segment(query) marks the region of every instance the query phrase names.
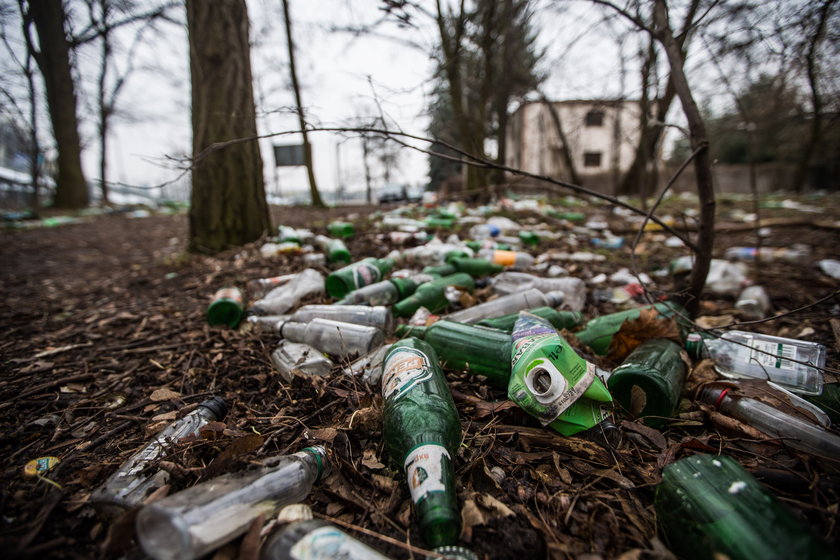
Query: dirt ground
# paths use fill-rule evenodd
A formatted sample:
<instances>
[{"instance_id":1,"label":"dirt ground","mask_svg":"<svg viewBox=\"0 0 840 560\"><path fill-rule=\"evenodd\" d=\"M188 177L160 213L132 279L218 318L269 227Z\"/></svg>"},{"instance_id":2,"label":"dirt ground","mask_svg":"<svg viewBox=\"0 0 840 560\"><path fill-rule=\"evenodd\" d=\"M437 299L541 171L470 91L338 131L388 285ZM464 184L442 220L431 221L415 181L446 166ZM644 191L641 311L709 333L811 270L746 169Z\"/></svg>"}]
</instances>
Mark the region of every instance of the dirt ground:
<instances>
[{"instance_id":1,"label":"dirt ground","mask_svg":"<svg viewBox=\"0 0 840 560\"><path fill-rule=\"evenodd\" d=\"M0 319L5 334L0 341L0 548L6 556L73 558L143 557L133 540L133 513L109 519L86 501L115 468L174 417L171 413L217 394L232 406L218 437L179 444L167 459L172 493L220 473L235 471L260 458L293 452L317 442L329 447L334 474L315 488L309 500L316 514L342 525L353 534L393 558L411 558L412 553L379 535L422 548L403 473L388 462L382 445L381 420L382 400L377 389L337 371L325 381L299 379L285 385L273 370L269 357L278 340L271 334L207 326L204 315L210 297L217 288L303 269L300 255L262 258L258 243L210 257L186 255L187 219L182 215L135 218L117 212L72 225L0 233L0 280L3 290ZM448 374L462 421L464 439L455 464L465 527L461 541L484 558L670 558L670 553L657 535L653 496L664 465L697 452L730 454L751 470L820 537L837 546L840 484L835 465L754 437L740 425L715 422L685 394L679 417L658 431L619 416L625 437L619 448L608 450L584 438L564 438L548 430L516 408L488 406L506 395L461 372ZM778 313L796 310L829 295L822 303L772 321L743 328L820 342L829 348L828 367L838 370L840 351L828 319L840 315L839 281L820 273L812 264L822 258L839 258L840 230L818 224L840 218L837 196L812 202L825 212L815 215L768 209L762 216L799 222L775 227L764 245L783 247L805 242L813 251L806 263L763 263L759 273ZM325 232L325 223L341 215L355 220L359 234L347 243L354 257L383 256L391 249L374 228L376 207L317 210L306 208L274 209L275 222ZM640 265L649 274L686 250L666 248L655 234L644 236ZM629 264L629 248L602 252L607 262L571 265L568 273L587 279ZM42 456L57 456L61 462L42 479L24 476L23 465ZM720 232L715 254L731 246L756 244L754 231ZM707 297L700 315L718 317L733 314L733 299ZM218 558L255 558L254 546L239 539L216 554ZM614 305L590 300L583 313L589 318L616 310ZM741 227L728 216L741 202L720 202L720 223ZM689 388L710 368L697 363L689 378ZM673 289L669 279L655 278L662 293ZM515 216L527 227L538 219L527 213ZM584 209L590 215L607 214L605 206ZM562 238L540 248L568 248ZM162 401L158 389L171 390Z\"/></svg>"}]
</instances>

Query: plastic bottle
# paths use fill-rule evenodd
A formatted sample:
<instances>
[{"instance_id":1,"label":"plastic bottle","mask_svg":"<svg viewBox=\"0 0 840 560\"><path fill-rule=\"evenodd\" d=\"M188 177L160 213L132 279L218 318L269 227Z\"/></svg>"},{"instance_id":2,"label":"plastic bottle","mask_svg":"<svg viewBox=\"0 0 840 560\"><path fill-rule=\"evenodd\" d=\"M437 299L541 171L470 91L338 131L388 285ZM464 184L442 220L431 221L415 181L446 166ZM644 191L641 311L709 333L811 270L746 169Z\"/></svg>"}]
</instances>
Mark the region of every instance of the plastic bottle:
<instances>
[{"instance_id":1,"label":"plastic bottle","mask_svg":"<svg viewBox=\"0 0 840 560\"><path fill-rule=\"evenodd\" d=\"M533 288L524 291L507 295L463 310L448 314L444 317L451 321L466 323L474 323L486 318L498 317L530 308L547 306L556 307L564 302L564 292L554 292L544 293L537 289Z\"/></svg>"},{"instance_id":2,"label":"plastic bottle","mask_svg":"<svg viewBox=\"0 0 840 560\"><path fill-rule=\"evenodd\" d=\"M359 357L342 370L345 375L360 376L362 380L370 386L380 386L385 356L391 346L385 344L369 353Z\"/></svg>"},{"instance_id":3,"label":"plastic bottle","mask_svg":"<svg viewBox=\"0 0 840 560\"><path fill-rule=\"evenodd\" d=\"M766 379L778 384L795 393L811 395L821 394L824 381L823 375L819 369L825 366L826 356L826 347L817 343L737 330L724 332L719 338L704 338L698 333L693 333L687 338L686 348L691 355L702 357L709 357L715 361L715 370L723 376L731 378L751 378ZM806 362L811 365L795 362L791 360Z\"/></svg>"},{"instance_id":4,"label":"plastic bottle","mask_svg":"<svg viewBox=\"0 0 840 560\"><path fill-rule=\"evenodd\" d=\"M226 325L232 327L236 327L239 323L242 317L244 311L243 304L244 299L241 291L235 287L228 287L218 290L214 295L212 301L207 310L207 320L210 325Z\"/></svg>"},{"instance_id":5,"label":"plastic bottle","mask_svg":"<svg viewBox=\"0 0 840 560\"><path fill-rule=\"evenodd\" d=\"M301 237L298 231L294 228L288 226L280 225L278 228L278 234L276 240L280 243L288 242L295 243L300 246L302 243Z\"/></svg>"},{"instance_id":6,"label":"plastic bottle","mask_svg":"<svg viewBox=\"0 0 840 560\"><path fill-rule=\"evenodd\" d=\"M292 523L274 533L262 548L259 560L299 560L303 558L310 560L331 560L339 558L343 560L388 560L388 558L334 526L322 520L311 519Z\"/></svg>"},{"instance_id":7,"label":"plastic bottle","mask_svg":"<svg viewBox=\"0 0 840 560\"><path fill-rule=\"evenodd\" d=\"M710 293L725 295L736 295L747 283L747 266L743 263L735 263L720 259L711 259L710 268L707 276L704 290ZM681 289L688 279L689 273L693 268L694 260L692 256L683 256L671 262L669 269L675 280L675 290Z\"/></svg>"},{"instance_id":8,"label":"plastic bottle","mask_svg":"<svg viewBox=\"0 0 840 560\"><path fill-rule=\"evenodd\" d=\"M595 354L602 355L608 354L615 334L619 332L626 321L632 321L639 318L643 310L654 310L657 314L657 318L663 320L675 319L682 328L681 317L688 317L687 312L678 304L671 302L661 302L650 306L646 306L606 315L595 318L586 323L583 329L574 333L578 340L589 347Z\"/></svg>"},{"instance_id":9,"label":"plastic bottle","mask_svg":"<svg viewBox=\"0 0 840 560\"><path fill-rule=\"evenodd\" d=\"M169 474L162 470L155 471L148 468L164 456L165 450L181 439L190 436L197 436L201 428L211 422L222 420L228 412L227 404L221 397L215 397L201 403L197 408L171 424L159 433L139 451L134 454L119 467L100 488L91 495L91 501L104 503L129 508L138 505L154 490L164 485L168 480Z\"/></svg>"},{"instance_id":10,"label":"plastic bottle","mask_svg":"<svg viewBox=\"0 0 840 560\"><path fill-rule=\"evenodd\" d=\"M413 294L416 289L417 285L412 279L406 278L391 278L391 279L378 282L363 287L350 292L335 304L338 305L368 304L373 306L388 305L395 303Z\"/></svg>"},{"instance_id":11,"label":"plastic bottle","mask_svg":"<svg viewBox=\"0 0 840 560\"><path fill-rule=\"evenodd\" d=\"M725 252L725 258L732 260L744 260L748 261L755 260L757 255L760 260L769 262L776 261L803 262L810 257L810 248L805 245L796 245L789 248L781 248L761 247L760 249L753 247L730 247Z\"/></svg>"},{"instance_id":12,"label":"plastic bottle","mask_svg":"<svg viewBox=\"0 0 840 560\"><path fill-rule=\"evenodd\" d=\"M321 235L316 235L314 239L315 244L326 254L328 263L351 263L351 258L350 253L343 241L339 239L334 239Z\"/></svg>"},{"instance_id":13,"label":"plastic bottle","mask_svg":"<svg viewBox=\"0 0 840 560\"><path fill-rule=\"evenodd\" d=\"M455 544L460 534L460 514L457 501L453 463L461 438L460 420L444 375L438 364L438 359L432 347L417 338L408 338L395 343L387 354L382 381L382 391L384 399L383 434L386 450L393 461L403 466L423 538L429 548Z\"/></svg>"},{"instance_id":14,"label":"plastic bottle","mask_svg":"<svg viewBox=\"0 0 840 560\"><path fill-rule=\"evenodd\" d=\"M681 557L693 560L711 560L722 558L733 560L785 560L797 558L813 560L836 558L836 554L812 535L807 527L792 515L790 510L773 497L753 476L730 457L699 454L676 461L664 468L662 479L656 490L654 503L662 533L669 547Z\"/></svg>"},{"instance_id":15,"label":"plastic bottle","mask_svg":"<svg viewBox=\"0 0 840 560\"><path fill-rule=\"evenodd\" d=\"M391 332L393 325L393 317L390 309L384 306L342 305L308 305L300 308L288 318L291 322L307 323L316 318L328 319L342 322L375 327L386 333Z\"/></svg>"},{"instance_id":16,"label":"plastic bottle","mask_svg":"<svg viewBox=\"0 0 840 560\"><path fill-rule=\"evenodd\" d=\"M136 532L141 548L155 560L181 560L201 557L245 532L253 520L261 514L272 515L285 505L298 502L309 494L313 485L327 474L329 470L324 447L310 447L292 455L279 456L268 459L259 468L222 475L177 493L145 507L137 515Z\"/></svg>"},{"instance_id":17,"label":"plastic bottle","mask_svg":"<svg viewBox=\"0 0 840 560\"><path fill-rule=\"evenodd\" d=\"M770 308L770 302L769 297L766 291L762 286L755 285L746 288L742 291L737 300L735 306L739 311L743 318L749 320L757 320L765 318Z\"/></svg>"},{"instance_id":18,"label":"plastic bottle","mask_svg":"<svg viewBox=\"0 0 840 560\"><path fill-rule=\"evenodd\" d=\"M583 320L583 315L577 311L559 311L551 307L538 307L526 310L530 313L546 319L558 330L571 329L581 324ZM508 332L512 332L515 323L520 313L517 312L499 317L483 319L475 324Z\"/></svg>"},{"instance_id":19,"label":"plastic bottle","mask_svg":"<svg viewBox=\"0 0 840 560\"><path fill-rule=\"evenodd\" d=\"M539 420L543 426L549 426L563 435L572 435L595 426L606 418L612 398L597 375L596 367L579 356L547 320L522 312L517 321L512 335L511 356L511 376L508 388L508 397L525 411Z\"/></svg>"},{"instance_id":20,"label":"plastic bottle","mask_svg":"<svg viewBox=\"0 0 840 560\"><path fill-rule=\"evenodd\" d=\"M698 394L698 400L713 406L726 415L752 426L770 436L779 438L784 445L829 459L840 460L840 436L826 430L821 426L785 412L761 401L740 394L737 383L713 383L703 386Z\"/></svg>"},{"instance_id":21,"label":"plastic bottle","mask_svg":"<svg viewBox=\"0 0 840 560\"><path fill-rule=\"evenodd\" d=\"M296 305L305 297L324 293L324 278L319 272L313 269L304 269L288 282L272 290L262 298L252 304L251 311L259 315L274 315L284 313Z\"/></svg>"},{"instance_id":22,"label":"plastic bottle","mask_svg":"<svg viewBox=\"0 0 840 560\"><path fill-rule=\"evenodd\" d=\"M485 224L477 224L470 228L469 232L469 236L473 239L480 241L489 237L497 237L501 232L500 228L493 224L483 223Z\"/></svg>"},{"instance_id":23,"label":"plastic bottle","mask_svg":"<svg viewBox=\"0 0 840 560\"><path fill-rule=\"evenodd\" d=\"M261 298L272 290L286 283L295 278L296 274L293 273L274 277L255 279L250 281L246 284L246 288L251 300L255 300Z\"/></svg>"},{"instance_id":24,"label":"plastic bottle","mask_svg":"<svg viewBox=\"0 0 840 560\"><path fill-rule=\"evenodd\" d=\"M404 299L393 306L393 311L396 316L403 317L411 317L420 307L424 307L433 313L445 308L449 303L445 296L445 289L450 286L468 290L474 289L475 283L472 277L465 273L458 273L421 284L410 297Z\"/></svg>"},{"instance_id":25,"label":"plastic bottle","mask_svg":"<svg viewBox=\"0 0 840 560\"><path fill-rule=\"evenodd\" d=\"M341 299L349 292L380 281L394 266L394 259L380 259L369 257L360 261L344 267L330 274L326 280L326 291L332 298Z\"/></svg>"},{"instance_id":26,"label":"plastic bottle","mask_svg":"<svg viewBox=\"0 0 840 560\"><path fill-rule=\"evenodd\" d=\"M428 243L402 251L400 254L400 262L409 265L433 266L447 263L447 258L455 258L456 254L469 257L473 256L471 249L464 246L448 243L444 243L435 238Z\"/></svg>"},{"instance_id":27,"label":"plastic bottle","mask_svg":"<svg viewBox=\"0 0 840 560\"><path fill-rule=\"evenodd\" d=\"M449 261L456 271L466 273L476 278L487 276L501 272L505 267L494 263L482 258L456 257Z\"/></svg>"},{"instance_id":28,"label":"plastic bottle","mask_svg":"<svg viewBox=\"0 0 840 560\"><path fill-rule=\"evenodd\" d=\"M559 291L565 293L564 306L574 311L582 310L586 300L586 283L581 279L572 277L556 278L545 278L522 272L507 271L496 275L491 280L494 292L504 295L535 288L545 293Z\"/></svg>"},{"instance_id":29,"label":"plastic bottle","mask_svg":"<svg viewBox=\"0 0 840 560\"><path fill-rule=\"evenodd\" d=\"M295 373L307 376L317 376L324 377L328 376L333 366L333 362L316 349L308 345L287 340L281 340L278 346L271 354L271 362L286 382L291 382Z\"/></svg>"},{"instance_id":30,"label":"plastic bottle","mask_svg":"<svg viewBox=\"0 0 840 560\"><path fill-rule=\"evenodd\" d=\"M507 388L510 377L510 356L511 334L500 330L444 320L439 320L427 327L399 325L396 334L400 337L414 337L422 339L434 349L443 367L485 376L490 384L502 388Z\"/></svg>"},{"instance_id":31,"label":"plastic bottle","mask_svg":"<svg viewBox=\"0 0 840 560\"><path fill-rule=\"evenodd\" d=\"M341 221L335 221L328 224L327 227L328 233L335 238L347 238L352 237L355 233L355 229L352 223Z\"/></svg>"},{"instance_id":32,"label":"plastic bottle","mask_svg":"<svg viewBox=\"0 0 840 560\"><path fill-rule=\"evenodd\" d=\"M316 318L307 323L293 322L283 323L278 329L281 336L295 342L305 343L323 352L340 359L346 358L352 355L364 355L384 343L384 335L381 330L371 326L357 325L326 319Z\"/></svg>"},{"instance_id":33,"label":"plastic bottle","mask_svg":"<svg viewBox=\"0 0 840 560\"><path fill-rule=\"evenodd\" d=\"M817 264L821 271L825 274L835 279L840 279L840 261L835 259L822 259Z\"/></svg>"},{"instance_id":34,"label":"plastic bottle","mask_svg":"<svg viewBox=\"0 0 840 560\"><path fill-rule=\"evenodd\" d=\"M515 251L497 250L486 249L479 252L479 256L499 265L520 270L525 270L531 268L535 262L535 258L529 254Z\"/></svg>"},{"instance_id":35,"label":"plastic bottle","mask_svg":"<svg viewBox=\"0 0 840 560\"><path fill-rule=\"evenodd\" d=\"M666 339L651 339L642 343L626 358L622 364L613 370L608 379L608 388L613 397L623 408L634 416L643 418L646 424L656 427L663 425L667 419L671 418L677 407L686 378L687 366L681 355L683 349L676 342Z\"/></svg>"}]
</instances>

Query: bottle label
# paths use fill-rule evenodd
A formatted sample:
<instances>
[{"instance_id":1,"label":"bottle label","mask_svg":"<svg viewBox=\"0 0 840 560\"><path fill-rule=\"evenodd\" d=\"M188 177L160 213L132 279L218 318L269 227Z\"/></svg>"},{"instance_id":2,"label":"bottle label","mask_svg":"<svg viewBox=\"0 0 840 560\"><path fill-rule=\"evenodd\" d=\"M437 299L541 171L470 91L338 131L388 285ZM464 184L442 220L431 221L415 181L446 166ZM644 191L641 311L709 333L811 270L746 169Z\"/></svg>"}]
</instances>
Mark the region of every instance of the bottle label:
<instances>
[{"instance_id":1,"label":"bottle label","mask_svg":"<svg viewBox=\"0 0 840 560\"><path fill-rule=\"evenodd\" d=\"M772 342L767 342L754 340L751 345L752 349L750 352L750 361L757 363L762 366L776 369L795 370L797 365L791 361L797 359L797 350L795 346Z\"/></svg>"},{"instance_id":2,"label":"bottle label","mask_svg":"<svg viewBox=\"0 0 840 560\"><path fill-rule=\"evenodd\" d=\"M379 281L381 277L381 271L374 265L370 263L359 263L353 270L353 282L356 289L360 288Z\"/></svg>"},{"instance_id":3,"label":"bottle label","mask_svg":"<svg viewBox=\"0 0 840 560\"><path fill-rule=\"evenodd\" d=\"M334 527L328 526L318 528L308 533L295 543L290 550L290 557L295 560L316 560L326 558L337 558L351 560L360 559L387 560L387 558L341 531Z\"/></svg>"},{"instance_id":4,"label":"bottle label","mask_svg":"<svg viewBox=\"0 0 840 560\"><path fill-rule=\"evenodd\" d=\"M417 447L408 453L404 463L407 479L412 501L417 504L432 492L445 492L445 486L443 478L444 469L443 460L452 460L445 447L437 444L425 444Z\"/></svg>"},{"instance_id":5,"label":"bottle label","mask_svg":"<svg viewBox=\"0 0 840 560\"><path fill-rule=\"evenodd\" d=\"M384 398L388 399L393 395L393 399L399 399L416 385L431 378L433 371L429 358L423 353L415 349L402 347L388 356L383 369L383 382L382 389Z\"/></svg>"},{"instance_id":6,"label":"bottle label","mask_svg":"<svg viewBox=\"0 0 840 560\"><path fill-rule=\"evenodd\" d=\"M217 291L213 297L214 301L225 299L231 300L236 302L241 305L243 302L243 297L241 292L238 288L234 287L226 287L228 288L223 288Z\"/></svg>"}]
</instances>

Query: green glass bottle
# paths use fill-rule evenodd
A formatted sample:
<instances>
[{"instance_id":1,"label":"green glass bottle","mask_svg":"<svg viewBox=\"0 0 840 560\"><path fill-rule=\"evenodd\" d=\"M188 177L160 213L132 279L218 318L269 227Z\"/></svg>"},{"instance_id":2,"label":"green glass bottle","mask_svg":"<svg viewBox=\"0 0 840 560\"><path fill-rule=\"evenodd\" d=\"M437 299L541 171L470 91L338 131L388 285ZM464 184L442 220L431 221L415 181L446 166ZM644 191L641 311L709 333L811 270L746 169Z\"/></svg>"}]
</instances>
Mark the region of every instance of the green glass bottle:
<instances>
[{"instance_id":1,"label":"green glass bottle","mask_svg":"<svg viewBox=\"0 0 840 560\"><path fill-rule=\"evenodd\" d=\"M526 231L518 231L518 237L525 245L532 246L537 246L540 241L540 237L536 234L532 232Z\"/></svg>"},{"instance_id":2,"label":"green glass bottle","mask_svg":"<svg viewBox=\"0 0 840 560\"><path fill-rule=\"evenodd\" d=\"M382 393L384 398L383 435L387 452L393 461L403 466L423 537L429 548L455 544L460 534L460 515L456 495L453 463L461 438L461 428L458 414L447 383L434 350L422 340L408 338L398 342L391 347L385 359L382 381Z\"/></svg>"},{"instance_id":3,"label":"green glass bottle","mask_svg":"<svg viewBox=\"0 0 840 560\"><path fill-rule=\"evenodd\" d=\"M443 367L485 376L492 385L502 388L507 388L510 377L510 356L511 334L495 329L443 320L439 320L427 327L401 325L397 327L396 334L401 337L416 337L422 339L433 347Z\"/></svg>"},{"instance_id":4,"label":"green glass bottle","mask_svg":"<svg viewBox=\"0 0 840 560\"><path fill-rule=\"evenodd\" d=\"M680 323L679 315L687 316L687 312L678 304L671 302L662 302L649 306L645 306L595 318L586 323L583 329L574 333L578 340L591 348L593 352L599 355L604 355L608 354L614 335L619 332L625 321L631 321L639 318L643 309L655 309L663 319L677 318L678 324ZM684 339L686 330L684 326L680 325Z\"/></svg>"},{"instance_id":5,"label":"green glass bottle","mask_svg":"<svg viewBox=\"0 0 840 560\"><path fill-rule=\"evenodd\" d=\"M627 357L623 363L612 371L607 383L611 394L625 410L638 417L643 417L646 424L655 427L663 425L673 414L677 407L686 378L687 366L681 355L682 349L676 342L666 339L652 339L642 343Z\"/></svg>"},{"instance_id":6,"label":"green glass bottle","mask_svg":"<svg viewBox=\"0 0 840 560\"><path fill-rule=\"evenodd\" d=\"M821 394L817 395L799 395L803 398L822 409L829 417L834 425L840 423L840 383L827 383L823 385Z\"/></svg>"},{"instance_id":7,"label":"green glass bottle","mask_svg":"<svg viewBox=\"0 0 840 560\"><path fill-rule=\"evenodd\" d=\"M791 512L768 492L753 476L730 457L699 454L675 462L665 467L661 483L657 486L654 503L661 530L669 546L680 556L694 560L712 560L720 558L735 560L829 559L838 557L825 544L815 538L806 526L793 516Z\"/></svg>"},{"instance_id":8,"label":"green glass bottle","mask_svg":"<svg viewBox=\"0 0 840 560\"><path fill-rule=\"evenodd\" d=\"M342 298L349 292L380 281L394 266L394 260L388 258L380 259L369 257L358 262L344 267L330 274L326 280L325 287L328 294L334 298Z\"/></svg>"},{"instance_id":9,"label":"green glass bottle","mask_svg":"<svg viewBox=\"0 0 840 560\"><path fill-rule=\"evenodd\" d=\"M436 228L449 229L453 227L454 223L454 219L440 216L430 216L425 219L425 223L427 227L432 228Z\"/></svg>"},{"instance_id":10,"label":"green glass bottle","mask_svg":"<svg viewBox=\"0 0 840 560\"><path fill-rule=\"evenodd\" d=\"M458 273L424 283L417 287L414 294L394 305L393 311L396 316L403 317L411 317L420 307L424 307L433 313L445 308L449 303L445 296L446 287L451 286L471 290L475 288L474 280L468 273Z\"/></svg>"},{"instance_id":11,"label":"green glass bottle","mask_svg":"<svg viewBox=\"0 0 840 560\"><path fill-rule=\"evenodd\" d=\"M217 291L213 297L213 299L207 310L207 320L210 325L227 325L231 327L236 327L239 323L244 312L242 291L235 287L226 287Z\"/></svg>"},{"instance_id":12,"label":"green glass bottle","mask_svg":"<svg viewBox=\"0 0 840 560\"><path fill-rule=\"evenodd\" d=\"M559 311L551 307L546 306L526 310L530 313L546 319L558 330L575 328L583 321L583 316L580 312L568 311ZM477 322L477 325L489 327L508 332L512 332L515 323L519 315L519 312L498 317L485 319Z\"/></svg>"},{"instance_id":13,"label":"green glass bottle","mask_svg":"<svg viewBox=\"0 0 840 560\"><path fill-rule=\"evenodd\" d=\"M503 266L494 263L486 259L480 258L458 257L449 261L456 269L459 272L467 273L476 278L490 275L498 273L505 269Z\"/></svg>"},{"instance_id":14,"label":"green glass bottle","mask_svg":"<svg viewBox=\"0 0 840 560\"><path fill-rule=\"evenodd\" d=\"M355 233L355 229L352 223L341 221L335 221L328 224L327 229L330 235L337 238L347 238L352 237Z\"/></svg>"},{"instance_id":15,"label":"green glass bottle","mask_svg":"<svg viewBox=\"0 0 840 560\"><path fill-rule=\"evenodd\" d=\"M315 242L327 256L327 261L331 263L341 262L346 263L350 263L351 259L351 255L344 242L339 239L334 239L321 235L315 236Z\"/></svg>"}]
</instances>

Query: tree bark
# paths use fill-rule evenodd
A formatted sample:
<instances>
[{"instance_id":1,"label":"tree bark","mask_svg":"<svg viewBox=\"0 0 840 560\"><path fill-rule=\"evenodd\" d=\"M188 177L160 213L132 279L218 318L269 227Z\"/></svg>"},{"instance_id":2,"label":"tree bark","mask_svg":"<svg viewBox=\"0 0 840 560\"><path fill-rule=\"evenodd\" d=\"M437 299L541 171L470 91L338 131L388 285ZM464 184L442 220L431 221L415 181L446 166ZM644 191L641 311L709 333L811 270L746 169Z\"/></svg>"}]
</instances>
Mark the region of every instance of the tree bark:
<instances>
[{"instance_id":1,"label":"tree bark","mask_svg":"<svg viewBox=\"0 0 840 560\"><path fill-rule=\"evenodd\" d=\"M258 144L251 72L248 18L245 0L186 0L190 53L194 168L192 172L191 206L189 215L190 235L189 249L194 252L214 252L256 240L270 229L270 219L266 200L261 157ZM243 138L254 138L247 141L234 143L222 149L209 149L213 144Z\"/></svg>"},{"instance_id":2,"label":"tree bark","mask_svg":"<svg viewBox=\"0 0 840 560\"><path fill-rule=\"evenodd\" d=\"M55 208L74 209L86 207L89 202L88 188L81 165L81 148L76 110L75 84L72 77L65 23L65 15L61 0L35 0L29 2L27 15L24 19L24 33L29 40L29 21L33 22L39 36L40 51L33 50L33 55L43 75L49 113L58 152L58 172L54 202Z\"/></svg>"},{"instance_id":3,"label":"tree bark","mask_svg":"<svg viewBox=\"0 0 840 560\"><path fill-rule=\"evenodd\" d=\"M655 0L654 17L658 39L662 42L669 62L670 72L670 79L679 98L688 122L691 146L695 150L699 150L694 160L694 165L700 208L700 217L698 229L696 258L689 282L689 291L685 300L686 308L691 315L695 315L703 292L711 261L715 235L714 230L716 204L705 124L700 111L694 99L684 71L684 54L670 27L666 0Z\"/></svg>"},{"instance_id":4,"label":"tree bark","mask_svg":"<svg viewBox=\"0 0 840 560\"><path fill-rule=\"evenodd\" d=\"M541 101L547 108L556 132L561 143L561 155L570 175L570 181L577 185L583 185L583 179L578 173L565 133L560 116L556 108L543 93L540 93Z\"/></svg>"},{"instance_id":5,"label":"tree bark","mask_svg":"<svg viewBox=\"0 0 840 560\"><path fill-rule=\"evenodd\" d=\"M317 188L313 166L311 145L309 142L302 99L296 70L291 20L289 12L288 0L283 0L283 7L288 50L291 79L295 96L300 128L302 133L304 150L304 159L309 181L312 205L316 207L325 207L324 203Z\"/></svg>"}]
</instances>

